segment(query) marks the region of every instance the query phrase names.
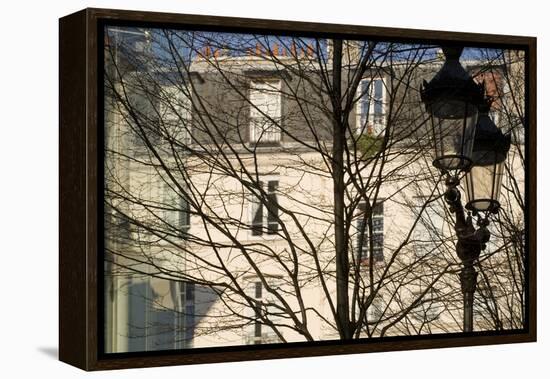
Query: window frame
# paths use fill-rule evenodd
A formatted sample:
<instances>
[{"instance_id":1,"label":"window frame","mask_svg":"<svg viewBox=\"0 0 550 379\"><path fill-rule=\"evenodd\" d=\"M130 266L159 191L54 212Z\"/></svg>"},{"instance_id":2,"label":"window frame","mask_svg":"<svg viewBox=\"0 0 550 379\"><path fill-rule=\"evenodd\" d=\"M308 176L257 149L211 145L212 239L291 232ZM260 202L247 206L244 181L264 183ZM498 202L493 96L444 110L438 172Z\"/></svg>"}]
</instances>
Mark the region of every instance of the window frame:
<instances>
[{"instance_id":1,"label":"window frame","mask_svg":"<svg viewBox=\"0 0 550 379\"><path fill-rule=\"evenodd\" d=\"M359 83L356 92L355 115L355 135L360 136L365 135L377 137L382 135L387 125L387 99L388 95L387 79L385 75L372 75L370 76L364 76ZM376 115L375 109L377 105L376 94L376 85L372 85L377 82L381 82L381 111L380 115ZM368 100L369 105L367 111L367 116L366 120L363 120L362 104ZM368 88L368 94L363 93L363 82L370 81ZM367 121L372 119L371 126ZM369 127L373 129L369 132Z\"/></svg>"},{"instance_id":2,"label":"window frame","mask_svg":"<svg viewBox=\"0 0 550 379\"><path fill-rule=\"evenodd\" d=\"M279 206L280 197L278 196L281 176L277 175L260 175L258 183L262 184L262 189L267 195L265 199L267 204L262 203L255 194L250 193L248 197L248 219L247 221L249 238L254 239L275 239L279 238L280 228L279 223L280 213L278 210L276 217L277 222L270 222L278 227L274 233L269 233L269 229L270 223L269 218L270 214L268 209L270 201L268 196L273 193L276 197L277 211ZM255 213L255 209L254 205L258 206L262 208L262 215L261 234L255 234L255 225L254 221ZM269 192L269 182L278 182L275 191Z\"/></svg>"},{"instance_id":3,"label":"window frame","mask_svg":"<svg viewBox=\"0 0 550 379\"><path fill-rule=\"evenodd\" d=\"M278 302L274 296L267 291L262 281L257 277L250 277L245 279L245 290L248 296L258 304L250 310L250 317L254 319L244 329L244 336L245 345L259 345L267 343L276 343L279 339L276 333L268 326L259 320L261 312L268 312L264 303L274 302ZM276 276L272 275L266 275L265 279L271 287L278 285L280 279ZM277 316L271 316L270 321L275 323L279 322ZM261 296L258 297L258 291ZM260 291L257 290L259 286Z\"/></svg>"},{"instance_id":4,"label":"window frame","mask_svg":"<svg viewBox=\"0 0 550 379\"><path fill-rule=\"evenodd\" d=\"M385 224L384 220L385 216L384 211L384 205L387 199L378 199L372 207L372 215L371 215L373 227L373 258L372 260L374 264L382 264L385 260L384 252L385 228ZM370 264L370 244L368 219L364 219L363 215L365 211L364 209L366 203L364 201L359 203L358 207L359 211L354 222L355 226L355 240L357 260L363 264ZM381 221L382 231L376 229L375 221ZM380 246L375 247L374 244L377 244L376 237L381 235L381 242ZM360 243L358 239L363 238L361 249L359 250ZM361 229L364 222L364 232L361 237ZM377 212L377 209L381 209L381 212ZM363 252L366 252L366 256L364 256ZM378 249L381 251L377 253Z\"/></svg>"},{"instance_id":5,"label":"window frame","mask_svg":"<svg viewBox=\"0 0 550 379\"><path fill-rule=\"evenodd\" d=\"M248 92L249 110L249 140L250 144L258 147L265 146L279 146L282 142L282 117L283 113L282 106L282 79L268 77L266 78L255 78L250 80ZM253 91L257 91L261 93L265 96L276 95L277 97L275 102L277 107L277 114L273 116L261 110L261 105L255 104L253 100ZM277 129L270 133L278 137L262 141L261 139L265 135L261 135L259 139L256 135L258 127L257 129L255 122L258 119L263 119L266 124L272 124L263 129L263 133L266 133L266 129L273 128ZM266 84L268 87L273 88L273 92L258 90L257 84ZM278 125L271 122L270 118L278 123ZM277 83L274 85L269 86L269 83ZM265 103L268 108L269 106L269 101Z\"/></svg>"},{"instance_id":6,"label":"window frame","mask_svg":"<svg viewBox=\"0 0 550 379\"><path fill-rule=\"evenodd\" d=\"M159 181L160 186L159 190L162 194L161 200L162 202L161 206L166 207L172 207L175 209L163 209L162 216L163 222L167 223L169 226L178 228L178 233L183 239L188 233L191 228L192 216L190 212L190 205L183 194L181 194L169 183L164 180Z\"/></svg>"}]
</instances>

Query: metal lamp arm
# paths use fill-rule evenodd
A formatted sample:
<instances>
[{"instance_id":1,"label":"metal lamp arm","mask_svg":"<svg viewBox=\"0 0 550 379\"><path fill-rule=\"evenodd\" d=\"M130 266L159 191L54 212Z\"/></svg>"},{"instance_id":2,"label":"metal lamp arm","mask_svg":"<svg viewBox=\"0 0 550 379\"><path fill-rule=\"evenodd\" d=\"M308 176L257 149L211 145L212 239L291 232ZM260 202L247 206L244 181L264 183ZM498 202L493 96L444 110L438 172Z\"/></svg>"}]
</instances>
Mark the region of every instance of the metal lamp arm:
<instances>
[{"instance_id":1,"label":"metal lamp arm","mask_svg":"<svg viewBox=\"0 0 550 379\"><path fill-rule=\"evenodd\" d=\"M447 189L444 195L445 200L448 205L451 212L455 214L455 230L460 244L464 244L468 245L469 250L476 245L477 254L468 253L464 254L459 254L462 260L476 260L479 255L480 251L485 249L486 244L490 238L490 233L487 228L489 223L487 219L481 219L478 222L479 229L475 229L471 216L466 216L464 208L461 201L461 194L457 187L459 183L458 177L449 177L446 181ZM461 255L466 255L463 259Z\"/></svg>"},{"instance_id":2,"label":"metal lamp arm","mask_svg":"<svg viewBox=\"0 0 550 379\"><path fill-rule=\"evenodd\" d=\"M459 275L463 297L464 306L463 331L468 332L473 331L473 305L478 275L473 264L479 257L481 251L485 249L486 245L490 238L490 234L487 228L489 222L487 218L481 219L477 222L479 229L474 228L471 215L466 216L464 208L461 201L461 195L458 189L459 179L455 176L447 176L446 183L447 188L444 197L446 202L449 206L450 211L455 214L455 231L457 236L456 251L458 256L462 262L463 266Z\"/></svg>"}]
</instances>

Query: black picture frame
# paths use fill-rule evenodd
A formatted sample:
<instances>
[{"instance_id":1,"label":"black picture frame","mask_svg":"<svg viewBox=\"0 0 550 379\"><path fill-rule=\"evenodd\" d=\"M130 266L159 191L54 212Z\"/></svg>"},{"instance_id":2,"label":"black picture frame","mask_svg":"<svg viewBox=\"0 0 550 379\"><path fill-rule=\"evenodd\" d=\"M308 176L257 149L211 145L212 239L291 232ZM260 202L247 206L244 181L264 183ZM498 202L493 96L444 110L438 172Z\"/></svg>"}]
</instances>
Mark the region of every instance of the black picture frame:
<instances>
[{"instance_id":1,"label":"black picture frame","mask_svg":"<svg viewBox=\"0 0 550 379\"><path fill-rule=\"evenodd\" d=\"M100 370L220 362L344 354L527 342L536 341L536 42L536 38L528 37L359 26L266 20L89 8L59 19L59 112L60 116L59 185L60 216L59 285L59 360L86 370ZM525 50L526 64L527 129L525 142L527 161L526 171L527 285L526 321L524 330L501 332L479 332L407 337L386 337L372 341L332 341L283 345L243 346L224 348L204 348L193 350L106 354L102 353L102 256L100 252L103 237L102 218L102 114L103 84L102 73L103 25L142 26L173 28L199 28L208 30L311 35L332 35L345 37L452 44L466 44L470 46L503 46Z\"/></svg>"}]
</instances>

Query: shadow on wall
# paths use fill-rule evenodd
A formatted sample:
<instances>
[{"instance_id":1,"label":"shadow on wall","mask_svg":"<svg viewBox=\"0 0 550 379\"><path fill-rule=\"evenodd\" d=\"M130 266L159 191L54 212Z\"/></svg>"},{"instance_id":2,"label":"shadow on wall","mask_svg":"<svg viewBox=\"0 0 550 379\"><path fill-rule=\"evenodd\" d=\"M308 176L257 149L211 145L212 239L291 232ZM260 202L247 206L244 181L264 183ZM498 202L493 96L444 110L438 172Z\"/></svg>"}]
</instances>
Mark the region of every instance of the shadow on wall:
<instances>
[{"instance_id":1,"label":"shadow on wall","mask_svg":"<svg viewBox=\"0 0 550 379\"><path fill-rule=\"evenodd\" d=\"M210 288L189 283L177 282L155 278L148 278L132 283L128 289L128 352L181 349L192 347L195 327L218 299L216 292Z\"/></svg>"}]
</instances>

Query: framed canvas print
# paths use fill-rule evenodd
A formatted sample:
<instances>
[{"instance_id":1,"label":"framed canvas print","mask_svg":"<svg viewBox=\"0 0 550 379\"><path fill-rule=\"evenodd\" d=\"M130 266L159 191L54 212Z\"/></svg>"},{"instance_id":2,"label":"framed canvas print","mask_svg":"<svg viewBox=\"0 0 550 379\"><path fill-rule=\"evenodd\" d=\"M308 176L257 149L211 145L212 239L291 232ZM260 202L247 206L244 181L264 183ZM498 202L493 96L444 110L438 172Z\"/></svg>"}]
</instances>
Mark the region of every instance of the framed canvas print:
<instances>
[{"instance_id":1,"label":"framed canvas print","mask_svg":"<svg viewBox=\"0 0 550 379\"><path fill-rule=\"evenodd\" d=\"M60 360L90 370L536 341L536 216L535 169L536 39L523 37L95 9L87 9L60 19Z\"/></svg>"}]
</instances>

